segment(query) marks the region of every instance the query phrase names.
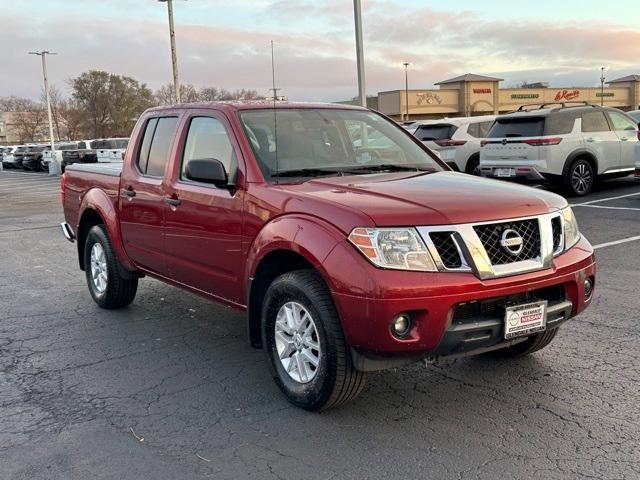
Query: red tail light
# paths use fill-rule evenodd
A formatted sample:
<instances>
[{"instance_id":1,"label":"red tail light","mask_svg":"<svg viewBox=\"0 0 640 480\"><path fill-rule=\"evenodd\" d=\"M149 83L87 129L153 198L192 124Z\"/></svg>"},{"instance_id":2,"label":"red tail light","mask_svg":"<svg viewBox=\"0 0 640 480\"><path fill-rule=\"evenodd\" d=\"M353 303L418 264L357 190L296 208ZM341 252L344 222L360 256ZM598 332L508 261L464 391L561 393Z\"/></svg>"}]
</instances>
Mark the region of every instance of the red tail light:
<instances>
[{"instance_id":1,"label":"red tail light","mask_svg":"<svg viewBox=\"0 0 640 480\"><path fill-rule=\"evenodd\" d=\"M640 168L636 168L635 171L634 176L636 179L640 179Z\"/></svg>"},{"instance_id":2,"label":"red tail light","mask_svg":"<svg viewBox=\"0 0 640 480\"><path fill-rule=\"evenodd\" d=\"M563 139L559 137L554 137L550 138L537 138L525 140L521 142L533 146L540 146L555 145L559 144Z\"/></svg>"},{"instance_id":3,"label":"red tail light","mask_svg":"<svg viewBox=\"0 0 640 480\"><path fill-rule=\"evenodd\" d=\"M61 202L64 207L65 201L66 179L66 173L61 176L61 183L60 185L61 189L60 193L61 197Z\"/></svg>"},{"instance_id":4,"label":"red tail light","mask_svg":"<svg viewBox=\"0 0 640 480\"><path fill-rule=\"evenodd\" d=\"M443 140L436 140L435 143L440 146L443 147L452 147L465 145L468 142L461 140L454 140L447 139Z\"/></svg>"},{"instance_id":5,"label":"red tail light","mask_svg":"<svg viewBox=\"0 0 640 480\"><path fill-rule=\"evenodd\" d=\"M638 130L637 133L638 140L640 141L640 130Z\"/></svg>"},{"instance_id":6,"label":"red tail light","mask_svg":"<svg viewBox=\"0 0 640 480\"><path fill-rule=\"evenodd\" d=\"M488 144L489 143L491 143L491 141L484 139L483 141L482 139L480 143L481 147L482 147Z\"/></svg>"}]
</instances>

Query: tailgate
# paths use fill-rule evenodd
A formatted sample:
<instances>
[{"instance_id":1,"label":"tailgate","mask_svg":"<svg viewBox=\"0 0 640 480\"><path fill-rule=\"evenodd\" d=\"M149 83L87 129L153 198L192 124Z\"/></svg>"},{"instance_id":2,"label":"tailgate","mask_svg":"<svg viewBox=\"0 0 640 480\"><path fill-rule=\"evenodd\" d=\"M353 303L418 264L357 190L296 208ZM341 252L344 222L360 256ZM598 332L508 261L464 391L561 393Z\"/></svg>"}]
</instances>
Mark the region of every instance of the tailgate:
<instances>
[{"instance_id":1,"label":"tailgate","mask_svg":"<svg viewBox=\"0 0 640 480\"><path fill-rule=\"evenodd\" d=\"M498 140L490 139L485 141L482 147L482 160L492 160L539 160L540 148L535 146L530 145L524 142L525 139L505 139Z\"/></svg>"}]
</instances>

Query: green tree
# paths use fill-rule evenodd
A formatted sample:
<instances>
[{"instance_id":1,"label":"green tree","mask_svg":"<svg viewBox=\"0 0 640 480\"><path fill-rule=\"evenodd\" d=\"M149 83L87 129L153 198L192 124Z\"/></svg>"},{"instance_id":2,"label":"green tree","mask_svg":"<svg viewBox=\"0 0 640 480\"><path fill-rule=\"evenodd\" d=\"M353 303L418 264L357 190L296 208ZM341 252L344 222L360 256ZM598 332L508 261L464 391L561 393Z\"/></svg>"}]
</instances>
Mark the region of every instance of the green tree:
<instances>
[{"instance_id":1,"label":"green tree","mask_svg":"<svg viewBox=\"0 0 640 480\"><path fill-rule=\"evenodd\" d=\"M70 80L70 84L73 90L72 97L79 107L85 111L88 133L95 138L102 138L114 135L124 136L129 135L139 115L147 108L153 104L153 94L147 86L130 77L122 76L102 71L93 70L83 73L79 76Z\"/></svg>"}]
</instances>

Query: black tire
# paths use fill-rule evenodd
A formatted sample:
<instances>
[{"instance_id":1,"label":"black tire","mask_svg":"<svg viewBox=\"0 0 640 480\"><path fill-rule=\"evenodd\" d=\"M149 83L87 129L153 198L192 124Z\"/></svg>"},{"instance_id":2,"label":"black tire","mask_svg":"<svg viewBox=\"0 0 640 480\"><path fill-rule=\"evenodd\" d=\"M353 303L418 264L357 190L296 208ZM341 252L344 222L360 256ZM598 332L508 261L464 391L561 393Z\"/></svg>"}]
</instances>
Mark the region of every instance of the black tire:
<instances>
[{"instance_id":1,"label":"black tire","mask_svg":"<svg viewBox=\"0 0 640 480\"><path fill-rule=\"evenodd\" d=\"M558 328L557 328L533 335L524 341L513 346L490 352L486 355L491 356L505 358L516 358L525 356L541 350L550 344L556 336L558 332Z\"/></svg>"},{"instance_id":2,"label":"black tire","mask_svg":"<svg viewBox=\"0 0 640 480\"><path fill-rule=\"evenodd\" d=\"M596 173L593 166L590 161L584 158L576 158L569 166L563 174L562 182L565 189L570 196L584 196L588 194L592 191L596 181Z\"/></svg>"},{"instance_id":3,"label":"black tire","mask_svg":"<svg viewBox=\"0 0 640 480\"><path fill-rule=\"evenodd\" d=\"M318 411L336 407L355 398L366 384L366 373L356 370L353 365L349 349L344 337L337 311L330 293L321 277L314 270L299 270L286 273L275 279L266 292L262 313L262 343L266 352L271 372L276 383L291 403L307 410ZM307 384L294 380L285 369L277 351L276 338L276 319L281 307L290 302L295 302L303 307L311 317L317 331L317 340L320 346L319 360L315 375Z\"/></svg>"},{"instance_id":4,"label":"black tire","mask_svg":"<svg viewBox=\"0 0 640 480\"><path fill-rule=\"evenodd\" d=\"M480 161L479 156L473 155L468 161L465 169L465 173L472 175L479 176L481 176L480 169Z\"/></svg>"},{"instance_id":5,"label":"black tire","mask_svg":"<svg viewBox=\"0 0 640 480\"><path fill-rule=\"evenodd\" d=\"M120 266L112 247L104 225L95 225L89 231L86 239L84 251L85 272L87 282L92 298L101 308L108 309L116 309L124 307L130 304L134 299L136 295L138 283L138 277L124 278L121 274ZM91 256L92 250L95 244L99 244L102 248L106 262L106 288L100 292L92 277L92 263Z\"/></svg>"}]
</instances>

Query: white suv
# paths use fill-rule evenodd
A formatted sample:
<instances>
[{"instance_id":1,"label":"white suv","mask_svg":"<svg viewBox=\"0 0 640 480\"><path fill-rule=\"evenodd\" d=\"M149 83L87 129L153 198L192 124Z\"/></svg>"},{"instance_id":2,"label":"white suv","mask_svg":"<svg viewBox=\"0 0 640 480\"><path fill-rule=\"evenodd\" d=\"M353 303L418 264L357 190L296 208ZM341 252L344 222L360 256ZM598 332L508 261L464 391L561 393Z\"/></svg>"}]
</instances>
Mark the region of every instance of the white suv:
<instances>
[{"instance_id":1,"label":"white suv","mask_svg":"<svg viewBox=\"0 0 640 480\"><path fill-rule=\"evenodd\" d=\"M418 121L405 128L431 149L439 153L441 159L455 170L471 174L480 175L479 170L481 139L485 138L496 117L492 116L478 116L474 117L449 118L438 120Z\"/></svg>"},{"instance_id":2,"label":"white suv","mask_svg":"<svg viewBox=\"0 0 640 480\"><path fill-rule=\"evenodd\" d=\"M640 149L636 148L640 139L637 123L629 116L617 109L584 104L576 105L563 104L552 109L546 104L532 110L521 107L520 111L498 117L482 144L480 159L481 175L498 178L539 182L543 181L560 183L573 195L582 196L589 193L598 179L626 176L632 173Z\"/></svg>"}]
</instances>

